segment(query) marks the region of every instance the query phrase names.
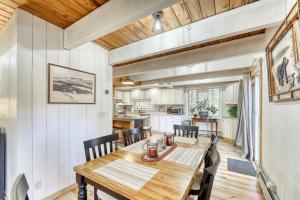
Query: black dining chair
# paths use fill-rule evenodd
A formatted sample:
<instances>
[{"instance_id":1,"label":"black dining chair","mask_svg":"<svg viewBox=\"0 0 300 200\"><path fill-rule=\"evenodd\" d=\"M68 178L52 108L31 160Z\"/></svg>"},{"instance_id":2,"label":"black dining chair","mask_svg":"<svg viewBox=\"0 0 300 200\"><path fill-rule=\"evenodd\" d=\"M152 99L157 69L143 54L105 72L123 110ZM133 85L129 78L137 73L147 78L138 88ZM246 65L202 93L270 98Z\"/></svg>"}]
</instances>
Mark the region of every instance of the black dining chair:
<instances>
[{"instance_id":1,"label":"black dining chair","mask_svg":"<svg viewBox=\"0 0 300 200\"><path fill-rule=\"evenodd\" d=\"M194 181L192 188L190 191L190 199L207 200L211 199L210 198L213 185L214 179L215 176L220 163L220 155L217 149L218 148L216 148L212 146L211 151L209 157L209 164L208 166L204 168L204 171L202 175L198 175Z\"/></svg>"},{"instance_id":2,"label":"black dining chair","mask_svg":"<svg viewBox=\"0 0 300 200\"><path fill-rule=\"evenodd\" d=\"M142 130L139 126L138 128L130 129L125 131L124 134L124 142L125 146L127 146L137 142L143 139L142 136L141 132Z\"/></svg>"},{"instance_id":3,"label":"black dining chair","mask_svg":"<svg viewBox=\"0 0 300 200\"><path fill-rule=\"evenodd\" d=\"M27 192L28 194L29 187L28 183L24 174L20 174L16 179L13 184L11 192L11 199L14 200L29 200L28 196Z\"/></svg>"},{"instance_id":4,"label":"black dining chair","mask_svg":"<svg viewBox=\"0 0 300 200\"><path fill-rule=\"evenodd\" d=\"M189 137L194 138L198 138L199 131L199 127L197 126L186 126L178 125L174 125L174 132L175 136Z\"/></svg>"},{"instance_id":5,"label":"black dining chair","mask_svg":"<svg viewBox=\"0 0 300 200\"><path fill-rule=\"evenodd\" d=\"M191 126L192 125L192 121L190 120L183 120L182 123L183 126Z\"/></svg>"},{"instance_id":6,"label":"black dining chair","mask_svg":"<svg viewBox=\"0 0 300 200\"><path fill-rule=\"evenodd\" d=\"M117 144L118 138L119 140L118 135L114 134L115 135L109 135L89 140L85 141L84 142L86 161L88 162L97 158L108 154L113 152L118 149L118 142ZM114 199L114 198L107 194L101 191L98 191L97 188L94 188L94 200L99 200L101 195L101 199ZM97 155L97 151L98 149L98 153Z\"/></svg>"},{"instance_id":7,"label":"black dining chair","mask_svg":"<svg viewBox=\"0 0 300 200\"><path fill-rule=\"evenodd\" d=\"M219 137L217 135L213 134L211 136L211 144L216 147L217 147L219 141Z\"/></svg>"}]
</instances>

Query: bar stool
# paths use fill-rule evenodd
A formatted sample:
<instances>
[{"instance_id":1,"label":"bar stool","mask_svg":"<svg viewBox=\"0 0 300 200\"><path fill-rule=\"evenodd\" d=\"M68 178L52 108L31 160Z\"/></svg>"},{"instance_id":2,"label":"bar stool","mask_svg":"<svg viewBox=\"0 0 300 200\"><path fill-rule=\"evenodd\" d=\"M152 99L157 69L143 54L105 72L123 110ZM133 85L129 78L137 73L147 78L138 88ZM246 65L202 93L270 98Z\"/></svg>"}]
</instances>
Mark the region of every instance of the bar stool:
<instances>
[{"instance_id":1,"label":"bar stool","mask_svg":"<svg viewBox=\"0 0 300 200\"><path fill-rule=\"evenodd\" d=\"M147 134L149 131L150 135L151 136L152 136L152 132L151 131L152 127L150 126L146 126L142 128L142 134L143 132L142 136L142 140L143 139L147 137Z\"/></svg>"}]
</instances>

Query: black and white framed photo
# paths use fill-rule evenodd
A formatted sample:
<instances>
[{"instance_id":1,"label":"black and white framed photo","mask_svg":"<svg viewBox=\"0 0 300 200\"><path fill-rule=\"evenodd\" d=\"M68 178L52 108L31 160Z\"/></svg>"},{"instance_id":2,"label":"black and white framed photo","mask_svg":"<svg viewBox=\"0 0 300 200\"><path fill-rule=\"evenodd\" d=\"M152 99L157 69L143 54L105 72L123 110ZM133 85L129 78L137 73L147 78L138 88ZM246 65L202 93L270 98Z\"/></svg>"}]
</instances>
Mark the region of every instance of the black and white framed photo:
<instances>
[{"instance_id":1,"label":"black and white framed photo","mask_svg":"<svg viewBox=\"0 0 300 200\"><path fill-rule=\"evenodd\" d=\"M48 63L48 103L55 104L95 104L96 100L96 76L95 74L70 68Z\"/></svg>"}]
</instances>

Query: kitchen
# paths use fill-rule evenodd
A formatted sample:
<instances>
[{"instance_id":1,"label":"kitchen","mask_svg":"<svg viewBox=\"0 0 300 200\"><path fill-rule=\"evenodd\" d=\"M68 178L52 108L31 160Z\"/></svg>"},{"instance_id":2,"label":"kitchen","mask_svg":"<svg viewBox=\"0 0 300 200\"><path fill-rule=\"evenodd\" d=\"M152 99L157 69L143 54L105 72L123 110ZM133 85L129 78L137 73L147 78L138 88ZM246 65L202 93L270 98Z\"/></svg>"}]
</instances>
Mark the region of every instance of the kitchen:
<instances>
[{"instance_id":1,"label":"kitchen","mask_svg":"<svg viewBox=\"0 0 300 200\"><path fill-rule=\"evenodd\" d=\"M214 104L218 107L218 111L215 115L210 112L208 118L216 119L217 123L218 136L233 142L236 136L238 121L235 111L231 116L228 110L236 110L237 108L239 92L239 82L229 82L219 83L216 85L207 84L203 85L186 85L179 87L173 87L166 84L144 87L131 87L125 84L115 88L114 99L115 105L115 113L113 126L120 132L120 129L133 128L128 126L122 127L119 126L115 123L120 120L120 116L126 117L130 116L135 118L149 116L148 118L143 119L143 123L137 124L136 126L144 126L151 127L152 132L162 133L173 132L173 125L176 124L180 125L184 120L192 121L193 115L198 113L197 111L191 112L196 102L208 99L212 102L207 104ZM216 125L208 122L196 122L196 125L199 126L200 134L209 135L216 132ZM215 95L210 93L210 91L215 92L218 97L216 99ZM198 114L195 118L199 118ZM196 96L194 95L196 91Z\"/></svg>"}]
</instances>

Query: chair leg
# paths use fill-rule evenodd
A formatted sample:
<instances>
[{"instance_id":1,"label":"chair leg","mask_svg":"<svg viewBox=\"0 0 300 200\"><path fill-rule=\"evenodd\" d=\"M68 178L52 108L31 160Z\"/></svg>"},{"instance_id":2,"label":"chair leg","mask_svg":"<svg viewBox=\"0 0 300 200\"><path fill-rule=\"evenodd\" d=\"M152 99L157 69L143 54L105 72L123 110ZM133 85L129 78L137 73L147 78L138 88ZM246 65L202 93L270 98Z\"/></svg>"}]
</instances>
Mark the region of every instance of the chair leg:
<instances>
[{"instance_id":1,"label":"chair leg","mask_svg":"<svg viewBox=\"0 0 300 200\"><path fill-rule=\"evenodd\" d=\"M94 200L99 200L97 194L97 190L94 186Z\"/></svg>"},{"instance_id":2,"label":"chair leg","mask_svg":"<svg viewBox=\"0 0 300 200\"><path fill-rule=\"evenodd\" d=\"M150 136L152 136L152 133L150 128L149 133L150 131Z\"/></svg>"}]
</instances>

